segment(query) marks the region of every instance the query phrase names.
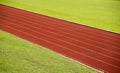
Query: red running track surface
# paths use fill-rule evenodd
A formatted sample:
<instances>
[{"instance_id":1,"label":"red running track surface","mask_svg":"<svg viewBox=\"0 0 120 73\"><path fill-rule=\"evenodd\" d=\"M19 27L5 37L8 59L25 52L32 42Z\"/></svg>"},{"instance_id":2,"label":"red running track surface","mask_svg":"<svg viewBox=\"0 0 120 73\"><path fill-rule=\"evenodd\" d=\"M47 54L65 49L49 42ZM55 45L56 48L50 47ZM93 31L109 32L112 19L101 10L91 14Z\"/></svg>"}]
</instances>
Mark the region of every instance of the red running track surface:
<instances>
[{"instance_id":1,"label":"red running track surface","mask_svg":"<svg viewBox=\"0 0 120 73\"><path fill-rule=\"evenodd\" d=\"M102 30L78 24L65 21L49 17L44 15L32 13L33 12L29 12L22 10L10 7L4 5L0 5L0 29L4 31L8 32L35 43L48 48L54 51L59 53L76 60L90 66L99 70L101 70L107 73L120 73L120 34L118 34Z\"/></svg>"}]
</instances>

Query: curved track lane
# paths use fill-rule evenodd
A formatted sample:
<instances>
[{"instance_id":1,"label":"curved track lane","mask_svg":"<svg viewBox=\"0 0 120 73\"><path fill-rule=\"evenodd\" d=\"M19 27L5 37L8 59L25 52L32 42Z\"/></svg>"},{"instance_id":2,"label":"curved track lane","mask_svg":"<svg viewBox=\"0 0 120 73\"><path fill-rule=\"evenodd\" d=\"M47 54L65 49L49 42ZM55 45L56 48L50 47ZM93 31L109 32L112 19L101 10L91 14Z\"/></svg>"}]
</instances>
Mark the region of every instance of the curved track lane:
<instances>
[{"instance_id":1,"label":"curved track lane","mask_svg":"<svg viewBox=\"0 0 120 73\"><path fill-rule=\"evenodd\" d=\"M0 5L0 10L1 8L0 15L0 29L8 32L35 43L48 48L52 50L62 54L66 56L74 59L85 64L100 70L111 73L120 73L120 34L118 34L97 29L74 23L68 22L61 20L38 14L33 13L21 10L3 5Z\"/></svg>"}]
</instances>

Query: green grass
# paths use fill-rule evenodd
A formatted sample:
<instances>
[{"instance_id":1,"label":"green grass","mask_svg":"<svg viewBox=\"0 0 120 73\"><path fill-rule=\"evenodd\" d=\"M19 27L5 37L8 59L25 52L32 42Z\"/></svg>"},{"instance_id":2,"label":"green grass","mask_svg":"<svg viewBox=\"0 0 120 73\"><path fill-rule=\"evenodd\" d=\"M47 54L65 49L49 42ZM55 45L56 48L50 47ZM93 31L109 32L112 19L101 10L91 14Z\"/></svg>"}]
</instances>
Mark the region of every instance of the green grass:
<instances>
[{"instance_id":1,"label":"green grass","mask_svg":"<svg viewBox=\"0 0 120 73\"><path fill-rule=\"evenodd\" d=\"M17 37L10 34L6 33L2 31L0 31L0 73L102 73L102 72L94 70L85 66L85 65L79 63L73 60L71 60L60 55L54 52L42 47L29 42L21 39Z\"/></svg>"},{"instance_id":2,"label":"green grass","mask_svg":"<svg viewBox=\"0 0 120 73\"><path fill-rule=\"evenodd\" d=\"M118 33L120 33L120 22L119 24L120 18L120 1L118 0L73 0L75 1L71 0L56 0L58 1L54 0L1 0L0 2L1 4L5 4L11 6L23 9L38 13L47 15L51 16L65 20L72 21L70 22L82 23L82 24L94 27L99 28L110 31Z\"/></svg>"}]
</instances>

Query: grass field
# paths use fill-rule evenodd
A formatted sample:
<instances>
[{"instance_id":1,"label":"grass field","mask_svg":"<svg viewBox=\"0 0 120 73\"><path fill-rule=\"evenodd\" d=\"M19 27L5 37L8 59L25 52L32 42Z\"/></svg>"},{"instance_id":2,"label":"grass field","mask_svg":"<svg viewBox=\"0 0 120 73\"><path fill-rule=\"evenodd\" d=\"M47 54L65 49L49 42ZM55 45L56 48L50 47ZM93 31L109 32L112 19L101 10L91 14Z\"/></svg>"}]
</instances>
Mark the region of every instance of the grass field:
<instances>
[{"instance_id":1,"label":"grass field","mask_svg":"<svg viewBox=\"0 0 120 73\"><path fill-rule=\"evenodd\" d=\"M5 4L11 6L23 9L38 13L43 14L54 17L73 22L80 23L90 26L99 28L110 31L120 33L120 22L119 24L120 18L120 1L118 0L91 0L93 1L89 0L74 0L76 1L70 0L41 0L43 1L39 0L1 0L0 2L1 4Z\"/></svg>"},{"instance_id":2,"label":"grass field","mask_svg":"<svg viewBox=\"0 0 120 73\"><path fill-rule=\"evenodd\" d=\"M6 33L2 31L0 31L0 73L101 73L103 72L99 72L85 66L81 64L69 59L62 56L47 49L36 45L29 42L16 37L10 34Z\"/></svg>"}]
</instances>

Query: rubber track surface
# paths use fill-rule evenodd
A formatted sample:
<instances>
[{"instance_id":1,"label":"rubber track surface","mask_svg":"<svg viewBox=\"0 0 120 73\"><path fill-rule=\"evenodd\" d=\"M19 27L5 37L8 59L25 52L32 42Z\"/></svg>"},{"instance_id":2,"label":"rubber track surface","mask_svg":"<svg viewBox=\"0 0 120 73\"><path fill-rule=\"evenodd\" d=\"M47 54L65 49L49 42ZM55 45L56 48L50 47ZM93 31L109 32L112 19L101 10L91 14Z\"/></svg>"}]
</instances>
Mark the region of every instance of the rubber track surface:
<instances>
[{"instance_id":1,"label":"rubber track surface","mask_svg":"<svg viewBox=\"0 0 120 73\"><path fill-rule=\"evenodd\" d=\"M107 73L120 73L120 34L113 33L109 32L94 28L89 27L82 25L61 20L38 14L21 10L3 5L0 5L0 29L4 31L8 32L35 43L48 48L54 51L59 53L76 60L92 67L103 71Z\"/></svg>"}]
</instances>

